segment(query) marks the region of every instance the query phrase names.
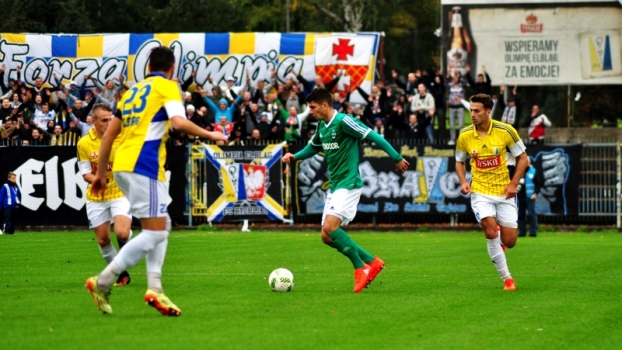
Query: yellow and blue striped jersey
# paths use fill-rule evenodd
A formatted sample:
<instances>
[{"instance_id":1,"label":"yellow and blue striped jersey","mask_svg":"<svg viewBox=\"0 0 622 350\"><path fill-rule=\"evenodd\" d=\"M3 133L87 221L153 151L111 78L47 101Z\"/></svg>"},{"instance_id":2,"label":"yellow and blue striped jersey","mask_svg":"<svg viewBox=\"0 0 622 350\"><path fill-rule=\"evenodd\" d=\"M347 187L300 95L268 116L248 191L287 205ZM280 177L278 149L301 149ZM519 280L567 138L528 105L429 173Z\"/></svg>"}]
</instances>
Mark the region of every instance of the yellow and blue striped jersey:
<instances>
[{"instance_id":1,"label":"yellow and blue striped jersey","mask_svg":"<svg viewBox=\"0 0 622 350\"><path fill-rule=\"evenodd\" d=\"M94 127L89 130L88 134L82 137L77 144L78 162L81 175L85 175L89 173L96 173L99 162L99 152L101 144L101 139L97 137ZM111 149L106 177L107 181L107 187L103 198L100 196L91 193L91 183L87 188L87 201L94 202L105 202L124 197L123 193L117 185L112 175L112 168L114 164L115 157L119 144L117 138Z\"/></svg>"},{"instance_id":2,"label":"yellow and blue striped jersey","mask_svg":"<svg viewBox=\"0 0 622 350\"><path fill-rule=\"evenodd\" d=\"M174 116L185 116L185 110L182 103L181 92L176 82L168 79L161 73L150 73L146 79L136 84L126 92L118 105L118 109L114 116L122 118L122 131L118 137L120 144L112 172L130 172L139 174L165 182L164 166L166 159L166 143L170 126L170 118Z\"/></svg>"},{"instance_id":3,"label":"yellow and blue striped jersey","mask_svg":"<svg viewBox=\"0 0 622 350\"><path fill-rule=\"evenodd\" d=\"M491 124L485 136L479 136L474 125L467 126L461 130L456 146L455 157L457 161L464 162L470 157L471 172L472 176L471 185L471 192L481 194L495 196L502 196L506 186L510 183L510 177L507 165L507 150L516 157L523 153L526 149L517 132L511 125L491 119Z\"/></svg>"}]
</instances>

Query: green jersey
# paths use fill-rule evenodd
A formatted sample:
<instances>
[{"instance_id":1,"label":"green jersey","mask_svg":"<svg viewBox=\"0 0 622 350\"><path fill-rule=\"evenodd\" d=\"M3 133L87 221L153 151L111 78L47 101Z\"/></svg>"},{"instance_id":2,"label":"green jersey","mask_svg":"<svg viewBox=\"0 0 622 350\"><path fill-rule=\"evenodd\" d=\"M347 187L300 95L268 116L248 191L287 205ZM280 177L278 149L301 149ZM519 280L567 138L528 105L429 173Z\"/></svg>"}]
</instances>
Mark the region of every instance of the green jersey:
<instances>
[{"instance_id":1,"label":"green jersey","mask_svg":"<svg viewBox=\"0 0 622 350\"><path fill-rule=\"evenodd\" d=\"M365 138L372 130L356 119L348 115L341 113L335 113L330 122L319 121L316 132L311 140L312 145L318 147L322 147L326 159L329 172L330 184L330 191L333 192L337 189L355 189L363 187L363 182L359 173L359 140Z\"/></svg>"}]
</instances>

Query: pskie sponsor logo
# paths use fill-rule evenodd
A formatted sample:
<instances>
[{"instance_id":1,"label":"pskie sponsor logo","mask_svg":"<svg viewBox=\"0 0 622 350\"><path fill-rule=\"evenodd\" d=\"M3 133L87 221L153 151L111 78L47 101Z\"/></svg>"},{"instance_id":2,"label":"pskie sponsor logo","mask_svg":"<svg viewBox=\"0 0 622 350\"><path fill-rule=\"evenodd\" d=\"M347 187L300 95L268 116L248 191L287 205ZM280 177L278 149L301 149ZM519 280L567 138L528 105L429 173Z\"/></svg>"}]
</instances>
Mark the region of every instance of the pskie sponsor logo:
<instances>
[{"instance_id":1,"label":"pskie sponsor logo","mask_svg":"<svg viewBox=\"0 0 622 350\"><path fill-rule=\"evenodd\" d=\"M499 157L498 155L493 157L484 159L475 159L476 168L480 169L493 168L497 167L501 165L500 156Z\"/></svg>"},{"instance_id":2,"label":"pskie sponsor logo","mask_svg":"<svg viewBox=\"0 0 622 350\"><path fill-rule=\"evenodd\" d=\"M532 13L526 17L526 20L527 24L520 24L521 33L541 33L543 30L543 23L537 23L538 18Z\"/></svg>"}]
</instances>

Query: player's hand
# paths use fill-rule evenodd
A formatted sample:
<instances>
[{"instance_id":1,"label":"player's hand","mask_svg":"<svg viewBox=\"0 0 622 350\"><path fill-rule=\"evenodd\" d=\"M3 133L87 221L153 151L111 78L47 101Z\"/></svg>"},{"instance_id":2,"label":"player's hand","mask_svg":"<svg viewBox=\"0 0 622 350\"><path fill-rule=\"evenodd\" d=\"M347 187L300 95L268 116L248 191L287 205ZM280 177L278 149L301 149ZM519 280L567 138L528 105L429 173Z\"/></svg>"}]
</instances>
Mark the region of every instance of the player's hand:
<instances>
[{"instance_id":1,"label":"player's hand","mask_svg":"<svg viewBox=\"0 0 622 350\"><path fill-rule=\"evenodd\" d=\"M506 194L506 199L513 198L517 195L517 186L511 183L507 185L504 191L504 194Z\"/></svg>"},{"instance_id":2,"label":"player's hand","mask_svg":"<svg viewBox=\"0 0 622 350\"><path fill-rule=\"evenodd\" d=\"M531 195L530 199L534 201L537 199L537 195L535 193Z\"/></svg>"},{"instance_id":3,"label":"player's hand","mask_svg":"<svg viewBox=\"0 0 622 350\"><path fill-rule=\"evenodd\" d=\"M288 152L282 158L282 162L288 164L294 160L294 156L293 154Z\"/></svg>"},{"instance_id":4,"label":"player's hand","mask_svg":"<svg viewBox=\"0 0 622 350\"><path fill-rule=\"evenodd\" d=\"M222 133L220 132L209 132L209 136L208 138L216 142L222 142L227 143L228 141L228 137Z\"/></svg>"},{"instance_id":5,"label":"player's hand","mask_svg":"<svg viewBox=\"0 0 622 350\"><path fill-rule=\"evenodd\" d=\"M461 184L461 190L460 192L465 195L471 192L470 184L468 182L464 182L466 183Z\"/></svg>"},{"instance_id":6,"label":"player's hand","mask_svg":"<svg viewBox=\"0 0 622 350\"><path fill-rule=\"evenodd\" d=\"M99 196L103 199L105 194L106 186L107 182L105 177L100 177L96 175L96 176L92 183L91 189L91 193L95 195L95 196Z\"/></svg>"},{"instance_id":7,"label":"player's hand","mask_svg":"<svg viewBox=\"0 0 622 350\"><path fill-rule=\"evenodd\" d=\"M402 160L396 163L396 170L399 172L405 172L409 167L409 163L406 159L402 159Z\"/></svg>"}]
</instances>

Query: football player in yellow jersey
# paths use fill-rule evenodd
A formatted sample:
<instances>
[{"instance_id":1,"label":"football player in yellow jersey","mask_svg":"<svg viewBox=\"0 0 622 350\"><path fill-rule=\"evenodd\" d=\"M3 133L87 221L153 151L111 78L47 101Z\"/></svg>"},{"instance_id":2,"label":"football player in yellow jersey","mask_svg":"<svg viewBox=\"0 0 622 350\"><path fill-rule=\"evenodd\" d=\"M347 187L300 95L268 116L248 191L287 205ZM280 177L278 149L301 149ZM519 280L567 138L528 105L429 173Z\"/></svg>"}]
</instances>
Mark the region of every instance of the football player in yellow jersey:
<instances>
[{"instance_id":1,"label":"football player in yellow jersey","mask_svg":"<svg viewBox=\"0 0 622 350\"><path fill-rule=\"evenodd\" d=\"M460 181L462 194L471 193L471 205L476 218L483 228L487 241L488 252L492 261L504 282L504 290L515 290L516 286L507 266L505 254L505 247L511 248L516 244L518 215L516 202L517 186L527 166L527 156L525 152L525 147L517 132L511 125L494 120L490 116L493 105L491 97L485 94L478 94L471 97L470 110L473 124L462 129L457 142L455 154L456 160L456 171ZM511 178L508 170L506 148L516 159L516 166L515 171ZM472 179L470 184L466 178L466 160L470 158ZM497 226L501 227L499 232Z\"/></svg>"},{"instance_id":2,"label":"football player in yellow jersey","mask_svg":"<svg viewBox=\"0 0 622 350\"><path fill-rule=\"evenodd\" d=\"M104 198L95 195L90 192L91 184L95 178L95 173L99 165L99 151L102 138L112 118L112 110L107 104L97 104L92 107L91 116L94 121L94 126L79 141L77 147L79 170L85 181L89 184L87 188L87 201L86 206L89 225L95 232L101 253L107 263L111 262L118 253L110 240L110 222L114 221L114 229L120 250L131 237L131 224L130 203L115 183L112 174L112 167L114 160L114 149L108 161L106 176L108 183L108 190ZM128 271L123 271L117 279L115 285L120 286L131 283ZM114 148L119 146L115 143Z\"/></svg>"},{"instance_id":3,"label":"football player in yellow jersey","mask_svg":"<svg viewBox=\"0 0 622 350\"><path fill-rule=\"evenodd\" d=\"M181 310L164 294L161 282L162 267L166 252L170 227L170 219L167 212L168 188L164 174L164 163L166 159L166 143L170 126L180 132L216 141L226 142L227 138L223 133L206 131L188 120L183 104L179 87L171 78L175 69L175 57L172 50L166 47L157 47L152 50L149 57L149 73L146 78L127 91L119 103L119 107L102 140L99 155L101 163L107 163L110 157L114 140L119 136L120 146L116 153L113 169L113 175L116 182L130 202L132 214L140 219L142 228L141 234L129 241L108 266L97 276L87 279L86 286L93 297L96 307L105 313L113 313L109 302L110 288L115 280L122 272L136 265L142 258L146 257L148 288L143 300L166 316L181 316ZM106 170L100 166L92 183L92 192L101 196L106 194Z\"/></svg>"}]
</instances>

